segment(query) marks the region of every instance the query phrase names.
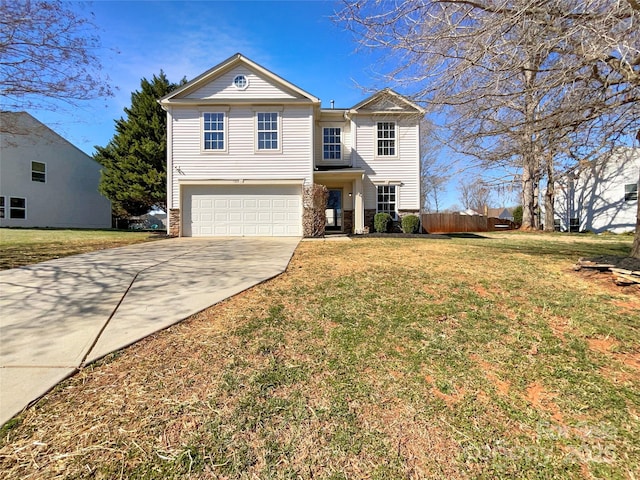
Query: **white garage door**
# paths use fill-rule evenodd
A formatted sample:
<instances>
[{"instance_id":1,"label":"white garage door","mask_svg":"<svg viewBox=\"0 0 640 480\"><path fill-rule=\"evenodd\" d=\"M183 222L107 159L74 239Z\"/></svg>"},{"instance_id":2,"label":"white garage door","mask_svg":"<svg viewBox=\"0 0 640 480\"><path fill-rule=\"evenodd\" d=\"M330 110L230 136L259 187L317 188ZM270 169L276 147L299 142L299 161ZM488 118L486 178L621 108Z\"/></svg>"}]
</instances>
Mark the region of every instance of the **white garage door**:
<instances>
[{"instance_id":1,"label":"white garage door","mask_svg":"<svg viewBox=\"0 0 640 480\"><path fill-rule=\"evenodd\" d=\"M183 188L183 235L196 237L207 236L302 236L302 206L300 186L284 185L282 186L187 186Z\"/></svg>"}]
</instances>

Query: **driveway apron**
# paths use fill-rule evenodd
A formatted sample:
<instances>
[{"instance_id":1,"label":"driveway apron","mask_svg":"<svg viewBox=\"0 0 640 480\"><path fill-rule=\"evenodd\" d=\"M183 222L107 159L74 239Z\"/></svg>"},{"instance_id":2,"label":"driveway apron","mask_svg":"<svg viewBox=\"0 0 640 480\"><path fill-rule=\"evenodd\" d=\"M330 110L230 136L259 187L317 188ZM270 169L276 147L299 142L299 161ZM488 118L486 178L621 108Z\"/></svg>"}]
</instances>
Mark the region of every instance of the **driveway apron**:
<instances>
[{"instance_id":1,"label":"driveway apron","mask_svg":"<svg viewBox=\"0 0 640 480\"><path fill-rule=\"evenodd\" d=\"M93 252L0 272L0 425L4 423L77 369L244 290L279 274L285 270L298 243L299 238L242 238L205 239L179 238Z\"/></svg>"}]
</instances>

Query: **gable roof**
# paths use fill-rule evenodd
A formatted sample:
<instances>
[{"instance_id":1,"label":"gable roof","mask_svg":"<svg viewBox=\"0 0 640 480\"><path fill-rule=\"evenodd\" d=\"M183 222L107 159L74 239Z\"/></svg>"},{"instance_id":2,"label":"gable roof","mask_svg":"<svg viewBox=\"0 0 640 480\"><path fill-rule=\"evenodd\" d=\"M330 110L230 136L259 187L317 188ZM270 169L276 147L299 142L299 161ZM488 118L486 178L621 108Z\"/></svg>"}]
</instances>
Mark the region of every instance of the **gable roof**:
<instances>
[{"instance_id":1,"label":"gable roof","mask_svg":"<svg viewBox=\"0 0 640 480\"><path fill-rule=\"evenodd\" d=\"M404 113L411 111L424 114L425 110L420 106L389 88L379 91L352 107L349 111L356 113L360 110L364 110L376 112L391 113L395 112Z\"/></svg>"},{"instance_id":2,"label":"gable roof","mask_svg":"<svg viewBox=\"0 0 640 480\"><path fill-rule=\"evenodd\" d=\"M47 137L46 141L64 144L76 150L87 158L93 162L98 163L94 158L85 152L48 126L26 111L0 111L0 131L2 134L2 147L11 145L14 138L28 137L31 142L36 143Z\"/></svg>"},{"instance_id":3,"label":"gable roof","mask_svg":"<svg viewBox=\"0 0 640 480\"><path fill-rule=\"evenodd\" d=\"M237 53L198 76L184 85L158 100L160 104L166 105L177 99L210 83L216 78L229 70L238 66L243 65L257 72L269 80L283 88L293 92L313 103L320 104L320 99L303 90L294 84L286 80L244 56L240 53Z\"/></svg>"}]
</instances>

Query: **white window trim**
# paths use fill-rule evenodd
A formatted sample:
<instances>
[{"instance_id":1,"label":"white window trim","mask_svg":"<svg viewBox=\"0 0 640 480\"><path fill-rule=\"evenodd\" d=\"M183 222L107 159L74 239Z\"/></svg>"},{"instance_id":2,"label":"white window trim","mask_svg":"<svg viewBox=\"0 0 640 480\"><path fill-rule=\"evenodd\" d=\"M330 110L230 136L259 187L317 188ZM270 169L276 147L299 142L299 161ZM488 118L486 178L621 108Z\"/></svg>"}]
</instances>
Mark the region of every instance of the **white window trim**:
<instances>
[{"instance_id":1,"label":"white window trim","mask_svg":"<svg viewBox=\"0 0 640 480\"><path fill-rule=\"evenodd\" d=\"M235 75L232 81L234 88L241 91L246 90L249 86L250 82L249 78L246 74L242 73L239 73ZM245 83L246 84L242 87L237 86L236 81L237 78L238 80L238 77L244 77Z\"/></svg>"},{"instance_id":2,"label":"white window trim","mask_svg":"<svg viewBox=\"0 0 640 480\"><path fill-rule=\"evenodd\" d=\"M0 213L1 211L0 219L4 219L8 218L7 213L7 197L5 196L0 196L0 199L2 199L2 205L0 205Z\"/></svg>"},{"instance_id":3,"label":"white window trim","mask_svg":"<svg viewBox=\"0 0 640 480\"><path fill-rule=\"evenodd\" d=\"M344 162L345 151L343 138L344 136L344 129L343 125L338 124L334 125L322 125L321 130L321 135L322 139L321 144L321 160L324 162ZM324 129L340 129L340 141L338 144L340 148L340 158L325 158L324 153L324 146L327 145L324 141ZM333 144L328 145L336 145L335 143L331 143Z\"/></svg>"},{"instance_id":4,"label":"white window trim","mask_svg":"<svg viewBox=\"0 0 640 480\"><path fill-rule=\"evenodd\" d=\"M33 160L31 162L31 181L37 183L47 183L48 171L46 162L45 162ZM38 172L34 171L33 167L33 163L39 163L43 165L44 165L44 172ZM36 173L44 173L44 182L36 181L38 180L33 180L33 174Z\"/></svg>"},{"instance_id":5,"label":"white window trim","mask_svg":"<svg viewBox=\"0 0 640 480\"><path fill-rule=\"evenodd\" d=\"M634 202L638 201L638 194L639 192L637 183L630 183L624 185L624 201L627 202ZM627 199L627 196L632 193L635 193L636 198L634 199ZM630 186L634 186L636 187L635 191L627 191L627 187L629 187Z\"/></svg>"},{"instance_id":6,"label":"white window trim","mask_svg":"<svg viewBox=\"0 0 640 480\"><path fill-rule=\"evenodd\" d=\"M393 159L399 157L399 127L397 119L390 119L374 118L374 125L373 129L374 141L374 158L385 159ZM394 123L394 127L395 155L380 155L378 152L378 123Z\"/></svg>"},{"instance_id":7,"label":"white window trim","mask_svg":"<svg viewBox=\"0 0 640 480\"><path fill-rule=\"evenodd\" d=\"M378 187L384 187L395 186L395 211L391 218L395 221L399 219L399 212L400 208L399 204L400 196L400 190L401 182L388 181L384 182L378 182L374 183L376 189L375 193L375 197L376 213L381 213L378 209ZM388 213L387 211L383 213Z\"/></svg>"},{"instance_id":8,"label":"white window trim","mask_svg":"<svg viewBox=\"0 0 640 480\"><path fill-rule=\"evenodd\" d=\"M8 208L8 216L7 218L6 213L7 206L5 203L5 218L13 219L18 220L26 220L27 218L27 201L26 197L7 197L9 201ZM14 207L15 208L22 210L24 210L24 218L19 218L11 216L11 209L12 211L11 203L11 199L23 199L24 201L24 208Z\"/></svg>"},{"instance_id":9,"label":"white window trim","mask_svg":"<svg viewBox=\"0 0 640 480\"><path fill-rule=\"evenodd\" d=\"M201 109L200 112L200 153L208 155L224 154L228 153L228 147L229 143L228 134L228 117L229 107L215 107L217 108ZM205 149L205 122L204 117L206 113L213 114L223 114L223 135L224 149Z\"/></svg>"},{"instance_id":10,"label":"white window trim","mask_svg":"<svg viewBox=\"0 0 640 480\"><path fill-rule=\"evenodd\" d=\"M254 108L254 153L259 154L281 154L283 145L282 118L282 108ZM277 123L278 143L278 149L258 149L259 142L258 127L258 113L278 113Z\"/></svg>"}]
</instances>

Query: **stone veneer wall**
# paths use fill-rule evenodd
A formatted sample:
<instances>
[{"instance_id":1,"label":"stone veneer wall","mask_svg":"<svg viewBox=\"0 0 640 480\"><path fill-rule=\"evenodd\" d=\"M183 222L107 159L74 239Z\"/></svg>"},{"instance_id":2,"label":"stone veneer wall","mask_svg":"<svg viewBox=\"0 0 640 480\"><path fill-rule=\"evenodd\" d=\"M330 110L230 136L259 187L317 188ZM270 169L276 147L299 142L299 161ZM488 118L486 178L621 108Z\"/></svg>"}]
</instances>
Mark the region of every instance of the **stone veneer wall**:
<instances>
[{"instance_id":1,"label":"stone veneer wall","mask_svg":"<svg viewBox=\"0 0 640 480\"><path fill-rule=\"evenodd\" d=\"M343 213L343 229L344 233L348 233L349 234L353 233L353 210L344 210Z\"/></svg>"},{"instance_id":2,"label":"stone veneer wall","mask_svg":"<svg viewBox=\"0 0 640 480\"><path fill-rule=\"evenodd\" d=\"M365 231L368 227L370 233L371 232L375 232L374 221L375 214L377 213L375 209L365 209L364 216L364 221Z\"/></svg>"},{"instance_id":3,"label":"stone veneer wall","mask_svg":"<svg viewBox=\"0 0 640 480\"><path fill-rule=\"evenodd\" d=\"M169 219L170 229L167 233L171 236L180 236L180 209L175 208L173 209L169 209Z\"/></svg>"}]
</instances>

